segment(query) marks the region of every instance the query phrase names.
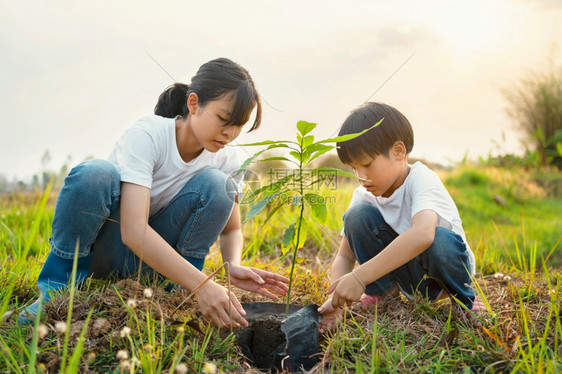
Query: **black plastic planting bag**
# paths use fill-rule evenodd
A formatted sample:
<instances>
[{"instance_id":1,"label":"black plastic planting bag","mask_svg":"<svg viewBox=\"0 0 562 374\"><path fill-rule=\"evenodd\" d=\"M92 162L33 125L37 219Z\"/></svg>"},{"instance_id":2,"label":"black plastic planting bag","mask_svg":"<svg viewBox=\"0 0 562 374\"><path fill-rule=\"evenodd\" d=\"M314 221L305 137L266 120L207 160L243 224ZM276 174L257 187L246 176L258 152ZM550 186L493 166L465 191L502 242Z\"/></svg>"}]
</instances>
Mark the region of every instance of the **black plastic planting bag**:
<instances>
[{"instance_id":1,"label":"black plastic planting bag","mask_svg":"<svg viewBox=\"0 0 562 374\"><path fill-rule=\"evenodd\" d=\"M236 339L246 357L252 361L253 366L261 369L288 370L292 372L311 369L319 360L317 353L319 352L319 324L320 316L317 310L317 305L310 305L303 307L294 305L290 305L288 318L285 314L286 305L271 303L244 303L243 306L247 313L248 327L236 330Z\"/></svg>"}]
</instances>

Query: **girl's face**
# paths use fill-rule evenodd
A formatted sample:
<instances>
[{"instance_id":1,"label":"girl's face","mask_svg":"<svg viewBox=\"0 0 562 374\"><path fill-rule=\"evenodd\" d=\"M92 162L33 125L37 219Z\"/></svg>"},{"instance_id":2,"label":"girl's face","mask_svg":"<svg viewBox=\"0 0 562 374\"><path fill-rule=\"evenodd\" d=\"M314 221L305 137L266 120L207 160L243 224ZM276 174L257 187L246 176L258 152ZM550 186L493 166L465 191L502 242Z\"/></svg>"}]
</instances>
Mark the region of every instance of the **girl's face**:
<instances>
[{"instance_id":1,"label":"girl's face","mask_svg":"<svg viewBox=\"0 0 562 374\"><path fill-rule=\"evenodd\" d=\"M191 127L195 138L203 148L211 152L216 152L224 147L238 137L243 127L230 125L225 127L224 125L229 119L234 107L234 97L230 95L226 95L219 99L207 102L204 107L196 104L194 110L191 114Z\"/></svg>"},{"instance_id":2,"label":"girl's face","mask_svg":"<svg viewBox=\"0 0 562 374\"><path fill-rule=\"evenodd\" d=\"M388 155L378 155L374 157L366 155L354 161L349 164L352 168L360 183L367 191L376 196L390 197L396 189L402 185L408 173L407 163L402 152L396 152L393 146Z\"/></svg>"}]
</instances>

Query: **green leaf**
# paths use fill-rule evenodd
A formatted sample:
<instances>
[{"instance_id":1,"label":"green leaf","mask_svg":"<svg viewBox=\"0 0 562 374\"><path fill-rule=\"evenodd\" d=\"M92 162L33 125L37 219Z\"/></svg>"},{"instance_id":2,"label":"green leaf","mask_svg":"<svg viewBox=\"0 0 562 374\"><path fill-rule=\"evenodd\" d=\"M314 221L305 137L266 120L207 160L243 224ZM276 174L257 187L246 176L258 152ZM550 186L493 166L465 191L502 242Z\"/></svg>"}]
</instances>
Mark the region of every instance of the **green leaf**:
<instances>
[{"instance_id":1,"label":"green leaf","mask_svg":"<svg viewBox=\"0 0 562 374\"><path fill-rule=\"evenodd\" d=\"M314 143L314 136L312 135L307 135L309 136L305 136L302 140L302 146L301 146L303 150L307 147Z\"/></svg>"},{"instance_id":2,"label":"green leaf","mask_svg":"<svg viewBox=\"0 0 562 374\"><path fill-rule=\"evenodd\" d=\"M285 203L282 198L282 201L269 212L266 218L262 224L263 227L267 222L268 222L270 218L272 218L275 214Z\"/></svg>"},{"instance_id":3,"label":"green leaf","mask_svg":"<svg viewBox=\"0 0 562 374\"><path fill-rule=\"evenodd\" d=\"M237 173L238 174L248 167L253 161L254 159L264 152L265 152L265 150L261 150L250 157L244 161Z\"/></svg>"},{"instance_id":4,"label":"green leaf","mask_svg":"<svg viewBox=\"0 0 562 374\"><path fill-rule=\"evenodd\" d=\"M344 142L353 139L378 126L379 126L383 119L380 120L380 121L375 124L371 127L364 130L358 133L348 134L328 139L318 141L316 144L331 143Z\"/></svg>"},{"instance_id":5,"label":"green leaf","mask_svg":"<svg viewBox=\"0 0 562 374\"><path fill-rule=\"evenodd\" d=\"M278 192L280 192L283 187L288 183L292 181L295 177L294 173L289 173L288 175L282 178L268 184L254 191L253 194L256 196L265 192L268 195Z\"/></svg>"},{"instance_id":6,"label":"green leaf","mask_svg":"<svg viewBox=\"0 0 562 374\"><path fill-rule=\"evenodd\" d=\"M562 156L562 142L557 142L556 144L556 148L559 156Z\"/></svg>"},{"instance_id":7,"label":"green leaf","mask_svg":"<svg viewBox=\"0 0 562 374\"><path fill-rule=\"evenodd\" d=\"M335 146L320 144L316 143L310 145L304 150L303 155L303 164L307 164L321 155L330 151L331 150L335 149Z\"/></svg>"},{"instance_id":8,"label":"green leaf","mask_svg":"<svg viewBox=\"0 0 562 374\"><path fill-rule=\"evenodd\" d=\"M306 147L307 148L303 150L306 152L313 153L319 151L329 151L336 148L335 146L331 145L327 145L318 143L314 143Z\"/></svg>"},{"instance_id":9,"label":"green leaf","mask_svg":"<svg viewBox=\"0 0 562 374\"><path fill-rule=\"evenodd\" d=\"M284 143L279 143L281 144L273 144L267 147L266 150L268 150L276 148L289 148L289 145Z\"/></svg>"},{"instance_id":10,"label":"green leaf","mask_svg":"<svg viewBox=\"0 0 562 374\"><path fill-rule=\"evenodd\" d=\"M300 152L292 151L290 153L291 157L292 156L299 162L301 162L302 158L302 154Z\"/></svg>"},{"instance_id":11,"label":"green leaf","mask_svg":"<svg viewBox=\"0 0 562 374\"><path fill-rule=\"evenodd\" d=\"M295 228L295 222L288 227L283 236L283 247L288 248L292 244L294 240Z\"/></svg>"},{"instance_id":12,"label":"green leaf","mask_svg":"<svg viewBox=\"0 0 562 374\"><path fill-rule=\"evenodd\" d=\"M307 193L305 196L305 201L311 206L313 214L322 224L326 222L327 217L327 213L326 200L323 196L317 194L311 193Z\"/></svg>"},{"instance_id":13,"label":"green leaf","mask_svg":"<svg viewBox=\"0 0 562 374\"><path fill-rule=\"evenodd\" d=\"M258 146L276 144L296 144L295 142L291 141L277 141L267 140L265 141L252 143L240 144L235 145L241 147L246 146Z\"/></svg>"},{"instance_id":14,"label":"green leaf","mask_svg":"<svg viewBox=\"0 0 562 374\"><path fill-rule=\"evenodd\" d=\"M254 217L258 214L266 207L270 200L277 196L279 194L277 193L276 193L269 196L255 204L250 210L245 220L243 221L244 223L248 221Z\"/></svg>"},{"instance_id":15,"label":"green leaf","mask_svg":"<svg viewBox=\"0 0 562 374\"><path fill-rule=\"evenodd\" d=\"M296 248L299 249L303 247L307 238L308 234L308 232L306 222L304 218L301 220L300 231L300 235L297 231L295 234L294 242L296 242L296 237L298 234L299 238L298 243L294 243L296 244Z\"/></svg>"},{"instance_id":16,"label":"green leaf","mask_svg":"<svg viewBox=\"0 0 562 374\"><path fill-rule=\"evenodd\" d=\"M258 160L258 162L276 161L277 160L290 162L294 162L294 161L289 159L285 157L280 156L276 156L274 157L270 157Z\"/></svg>"},{"instance_id":17,"label":"green leaf","mask_svg":"<svg viewBox=\"0 0 562 374\"><path fill-rule=\"evenodd\" d=\"M297 124L297 128L302 136L304 136L309 133L316 128L317 124L304 121L298 121Z\"/></svg>"}]
</instances>

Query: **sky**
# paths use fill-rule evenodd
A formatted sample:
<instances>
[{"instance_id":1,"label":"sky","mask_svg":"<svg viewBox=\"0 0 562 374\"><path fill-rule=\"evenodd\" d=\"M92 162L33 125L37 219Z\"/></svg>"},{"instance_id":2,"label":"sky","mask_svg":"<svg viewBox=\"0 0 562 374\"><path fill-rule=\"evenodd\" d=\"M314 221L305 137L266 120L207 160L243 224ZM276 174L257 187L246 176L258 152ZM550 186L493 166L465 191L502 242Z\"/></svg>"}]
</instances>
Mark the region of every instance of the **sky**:
<instances>
[{"instance_id":1,"label":"sky","mask_svg":"<svg viewBox=\"0 0 562 374\"><path fill-rule=\"evenodd\" d=\"M549 59L559 57L562 44L562 2L554 0L388 1L363 0L331 1L326 0L168 1L0 1L0 176L25 180L45 168L57 171L65 162L74 165L89 157L106 158L116 141L138 118L152 114L158 95L175 80L188 83L201 64L217 57L228 57L249 69L265 104L261 129L239 137L239 143L294 138L298 119L317 123L316 138L333 136L350 111L367 100L388 103L402 112L412 123L416 142L410 156L444 164L491 154L521 152L520 133L505 111L508 104L504 92L532 70L546 67ZM40 161L47 150L52 158L46 165Z\"/></svg>"}]
</instances>

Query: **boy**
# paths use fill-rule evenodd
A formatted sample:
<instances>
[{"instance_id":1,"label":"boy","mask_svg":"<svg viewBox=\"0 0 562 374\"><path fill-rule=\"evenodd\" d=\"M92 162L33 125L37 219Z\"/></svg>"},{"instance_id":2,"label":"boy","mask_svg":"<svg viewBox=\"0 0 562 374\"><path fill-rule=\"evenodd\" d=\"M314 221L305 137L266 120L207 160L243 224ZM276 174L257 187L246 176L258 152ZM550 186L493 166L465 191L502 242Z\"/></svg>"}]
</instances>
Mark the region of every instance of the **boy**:
<instances>
[{"instance_id":1,"label":"boy","mask_svg":"<svg viewBox=\"0 0 562 374\"><path fill-rule=\"evenodd\" d=\"M364 305L378 303L385 294L397 294L400 289L410 300L416 291L433 301L449 294L456 297L469 310L481 309L481 302L476 300L471 284L471 276L475 271L475 259L465 237L458 211L453 200L436 174L419 161L409 166L407 158L413 147L413 131L411 125L404 115L389 105L369 102L352 111L342 126L339 135L357 133L382 120L379 126L352 140L338 143L338 156L343 163L351 166L361 184L353 194L348 211L344 215L343 237L331 271L333 282L326 293L331 295L318 311L325 316L320 329L330 330L344 305L359 300ZM361 265L354 270L356 260Z\"/></svg>"}]
</instances>

